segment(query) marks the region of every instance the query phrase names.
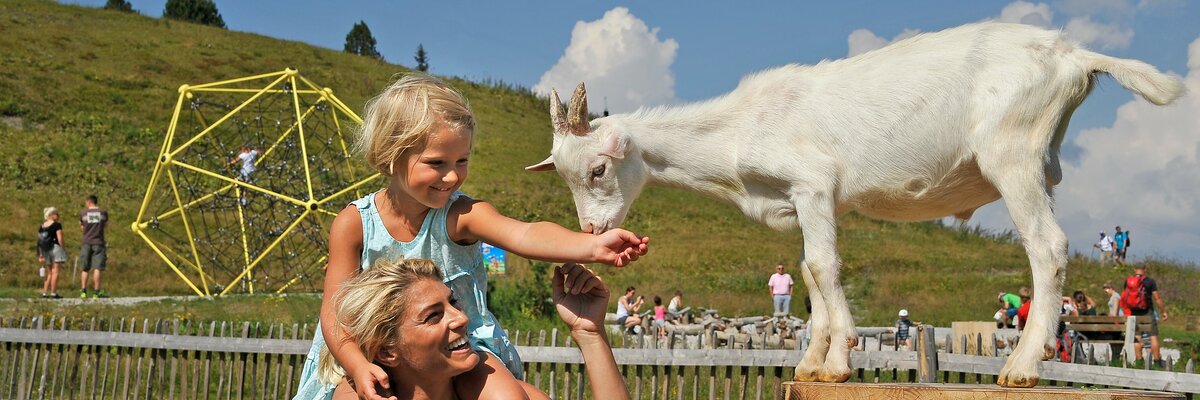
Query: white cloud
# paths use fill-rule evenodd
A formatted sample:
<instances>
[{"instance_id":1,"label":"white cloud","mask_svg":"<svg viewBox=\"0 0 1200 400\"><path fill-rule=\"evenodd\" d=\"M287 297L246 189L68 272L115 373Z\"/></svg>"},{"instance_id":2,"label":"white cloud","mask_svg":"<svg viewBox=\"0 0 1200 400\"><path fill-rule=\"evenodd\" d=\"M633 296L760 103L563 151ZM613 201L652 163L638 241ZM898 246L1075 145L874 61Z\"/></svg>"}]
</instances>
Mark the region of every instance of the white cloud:
<instances>
[{"instance_id":1,"label":"white cloud","mask_svg":"<svg viewBox=\"0 0 1200 400\"><path fill-rule=\"evenodd\" d=\"M1122 49L1127 48L1132 40L1134 33L1131 28L1122 28L1118 23L1099 23L1094 21L1088 16L1071 18L1065 27L1065 31L1068 36L1085 44L1105 50Z\"/></svg>"},{"instance_id":2,"label":"white cloud","mask_svg":"<svg viewBox=\"0 0 1200 400\"><path fill-rule=\"evenodd\" d=\"M1050 9L1049 5L1044 3L1031 3L1023 1L1017 1L1007 5L1002 9L1001 14L996 20L1001 22L1018 23L1042 27L1047 28L1051 27L1051 22L1053 17L1053 13Z\"/></svg>"},{"instance_id":3,"label":"white cloud","mask_svg":"<svg viewBox=\"0 0 1200 400\"><path fill-rule=\"evenodd\" d=\"M1129 0L1062 0L1056 3L1057 8L1063 11L1064 13L1073 17L1084 16L1091 16L1100 17L1106 19L1119 19L1132 15L1135 9L1133 2Z\"/></svg>"},{"instance_id":4,"label":"white cloud","mask_svg":"<svg viewBox=\"0 0 1200 400\"><path fill-rule=\"evenodd\" d=\"M883 47L889 44L893 43L918 35L922 31L915 29L906 29L890 40L878 36L868 29L859 29L852 32L848 38L848 57L850 57Z\"/></svg>"},{"instance_id":5,"label":"white cloud","mask_svg":"<svg viewBox=\"0 0 1200 400\"><path fill-rule=\"evenodd\" d=\"M1123 49L1129 47L1135 31L1124 25L1137 9L1129 0L1065 0L1057 3L1058 8L1070 17L1063 28L1068 36L1090 47L1094 47L1104 50ZM1048 28L1053 28L1054 13L1047 3L1032 3L1024 1L1015 1L1005 6L995 20L1003 22L1019 23Z\"/></svg>"},{"instance_id":6,"label":"white cloud","mask_svg":"<svg viewBox=\"0 0 1200 400\"><path fill-rule=\"evenodd\" d=\"M1075 251L1087 253L1101 230L1111 233L1114 226L1119 225L1133 232L1133 255L1140 256L1155 254L1193 260L1200 259L1200 202L1200 136L1200 96L1188 95L1165 107L1154 106L1139 98L1121 105L1117 112L1117 119L1110 127L1083 130L1073 143L1083 149L1077 164L1062 164L1064 180L1056 189L1056 214ZM1000 205L989 205L977 213L973 223L996 230L1013 229L1006 210ZM1189 93L1200 93L1200 37L1189 45L1188 74L1184 79Z\"/></svg>"},{"instance_id":7,"label":"white cloud","mask_svg":"<svg viewBox=\"0 0 1200 400\"><path fill-rule=\"evenodd\" d=\"M659 28L651 29L625 7L617 7L607 11L601 19L589 22L578 21L573 29L570 43L557 63L542 75L541 80L532 88L536 92L547 95L553 87L564 97L568 97L579 82L585 82L588 92L589 109L594 113L601 112L605 96L611 112L627 112L642 106L650 106L677 102L674 89L675 79L671 67L675 59L678 43L673 39L659 40Z\"/></svg>"}]
</instances>

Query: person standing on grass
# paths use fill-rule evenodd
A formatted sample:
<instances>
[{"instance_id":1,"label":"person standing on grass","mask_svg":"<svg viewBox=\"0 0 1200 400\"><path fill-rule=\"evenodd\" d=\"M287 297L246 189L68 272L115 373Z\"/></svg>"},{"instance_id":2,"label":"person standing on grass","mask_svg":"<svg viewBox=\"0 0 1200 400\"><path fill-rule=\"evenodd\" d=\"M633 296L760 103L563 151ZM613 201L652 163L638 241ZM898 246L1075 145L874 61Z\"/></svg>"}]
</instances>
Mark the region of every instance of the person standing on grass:
<instances>
[{"instance_id":1,"label":"person standing on grass","mask_svg":"<svg viewBox=\"0 0 1200 400\"><path fill-rule=\"evenodd\" d=\"M101 287L101 271L105 270L107 257L105 234L106 225L108 220L108 211L99 207L97 196L93 194L88 196L85 200L85 208L79 213L82 235L80 259L81 267L81 287L80 298L86 298L88 294L87 289L88 272L92 271L93 298L107 298Z\"/></svg>"},{"instance_id":2,"label":"person standing on grass","mask_svg":"<svg viewBox=\"0 0 1200 400\"><path fill-rule=\"evenodd\" d=\"M1162 359L1159 346L1158 331L1158 320L1166 321L1168 317L1167 310L1158 290L1157 283L1154 279L1146 276L1146 268L1144 264L1139 264L1134 267L1134 274L1126 279L1125 286L1121 294L1121 306L1127 315L1134 316L1151 316L1151 325L1149 334L1150 346L1154 364L1161 367L1165 365ZM1135 353L1137 360L1142 358L1143 341L1139 340L1135 346Z\"/></svg>"},{"instance_id":3,"label":"person standing on grass","mask_svg":"<svg viewBox=\"0 0 1200 400\"><path fill-rule=\"evenodd\" d=\"M1101 267L1105 266L1107 262L1113 259L1114 242L1112 238L1107 236L1105 232L1102 231L1099 233L1100 237L1099 241L1092 246L1100 250L1100 261Z\"/></svg>"},{"instance_id":4,"label":"person standing on grass","mask_svg":"<svg viewBox=\"0 0 1200 400\"><path fill-rule=\"evenodd\" d=\"M1115 232L1112 238L1115 245L1114 260L1120 265L1124 265L1126 260L1127 252L1129 245L1129 232L1123 231L1120 226L1115 226Z\"/></svg>"},{"instance_id":5,"label":"person standing on grass","mask_svg":"<svg viewBox=\"0 0 1200 400\"><path fill-rule=\"evenodd\" d=\"M55 207L46 207L43 212L44 220L38 230L38 240L39 262L49 267L45 278L41 297L46 298L61 298L58 292L58 279L62 264L67 261L68 257L63 246L63 233L59 213Z\"/></svg>"},{"instance_id":6,"label":"person standing on grass","mask_svg":"<svg viewBox=\"0 0 1200 400\"><path fill-rule=\"evenodd\" d=\"M784 265L781 263L776 265L776 272L770 277L768 285L773 299L774 312L774 316L785 316L790 314L790 301L793 290L794 282L791 276L784 271Z\"/></svg>"}]
</instances>

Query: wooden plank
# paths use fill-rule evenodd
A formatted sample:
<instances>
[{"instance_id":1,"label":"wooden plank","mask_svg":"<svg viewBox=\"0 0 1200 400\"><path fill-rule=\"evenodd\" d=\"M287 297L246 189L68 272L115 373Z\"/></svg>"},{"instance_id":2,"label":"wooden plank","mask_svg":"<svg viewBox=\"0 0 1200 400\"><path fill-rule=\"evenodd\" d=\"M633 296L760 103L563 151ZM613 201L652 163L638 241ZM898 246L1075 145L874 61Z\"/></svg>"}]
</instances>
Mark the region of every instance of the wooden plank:
<instances>
[{"instance_id":1,"label":"wooden plank","mask_svg":"<svg viewBox=\"0 0 1200 400\"><path fill-rule=\"evenodd\" d=\"M937 379L938 363L935 339L935 332L933 327L929 325L919 325L917 331L918 331L917 344L919 355L919 365L921 382L930 383L935 383Z\"/></svg>"},{"instance_id":2,"label":"wooden plank","mask_svg":"<svg viewBox=\"0 0 1200 400\"><path fill-rule=\"evenodd\" d=\"M287 366L286 379L284 386L284 395L280 398L291 398L292 396L291 390L299 384L293 381L294 367L296 363L297 356L293 354L287 356L288 362ZM292 324L292 330L291 339L296 340L299 334L298 329L298 324Z\"/></svg>"},{"instance_id":3,"label":"wooden plank","mask_svg":"<svg viewBox=\"0 0 1200 400\"><path fill-rule=\"evenodd\" d=\"M44 394L45 378L45 362L40 362L41 359L47 352L44 344L39 344L35 347L33 359L34 364L31 367L31 381L28 387L32 389L30 394L36 393L40 394ZM44 324L44 320L38 317L37 324L37 330L42 331ZM41 367L41 373L37 372L39 364Z\"/></svg>"},{"instance_id":4,"label":"wooden plank","mask_svg":"<svg viewBox=\"0 0 1200 400\"><path fill-rule=\"evenodd\" d=\"M4 349L8 356L6 358L8 362L4 369L0 370L0 374L5 378L0 379L0 387L8 388L5 394L6 398L14 398L18 378L17 371L20 367L17 361L22 345L7 341L4 341ZM6 317L2 326L6 328L14 325L15 321Z\"/></svg>"},{"instance_id":5,"label":"wooden plank","mask_svg":"<svg viewBox=\"0 0 1200 400\"><path fill-rule=\"evenodd\" d=\"M59 344L104 345L147 349L174 350L224 351L246 353L296 354L305 355L312 343L308 340L259 339L255 338L224 338L181 336L165 334L78 331L41 331L26 329L0 328L0 335L6 342L40 344Z\"/></svg>"},{"instance_id":6,"label":"wooden plank","mask_svg":"<svg viewBox=\"0 0 1200 400\"><path fill-rule=\"evenodd\" d=\"M827 399L858 399L862 400L889 399L985 400L990 399L1021 400L1151 400L1184 399L1183 395L1172 393L1103 389L1052 388L1047 387L1025 388L1003 388L996 386L956 384L901 384L897 383L875 384L851 384L786 382L785 386L788 400Z\"/></svg>"},{"instance_id":7,"label":"wooden plank","mask_svg":"<svg viewBox=\"0 0 1200 400\"><path fill-rule=\"evenodd\" d=\"M124 368L123 381L121 387L122 399L128 399L132 362L132 357L135 350L133 347L126 347L123 352ZM131 333L135 331L136 320L131 319L128 321L129 327L129 332ZM126 322L125 318L122 318L121 326L124 328Z\"/></svg>"},{"instance_id":8,"label":"wooden plank","mask_svg":"<svg viewBox=\"0 0 1200 400\"><path fill-rule=\"evenodd\" d=\"M245 382L247 354L245 352L237 354L238 364L235 368L238 368L238 372L236 375L236 381L237 399L243 399L243 387ZM250 326L250 322L244 322L243 325L241 337L244 338L248 338Z\"/></svg>"},{"instance_id":9,"label":"wooden plank","mask_svg":"<svg viewBox=\"0 0 1200 400\"><path fill-rule=\"evenodd\" d=\"M1124 325L1127 317L1121 316L1063 316L1059 319L1067 323L1106 323ZM1151 316L1147 315L1136 317L1137 323L1152 323Z\"/></svg>"},{"instance_id":10,"label":"wooden plank","mask_svg":"<svg viewBox=\"0 0 1200 400\"><path fill-rule=\"evenodd\" d=\"M208 385L211 380L212 353L211 351L205 351L203 355L204 359L204 400L208 400L212 394L212 387ZM209 321L209 339L216 334L217 325L217 321ZM193 399L200 399L193 397Z\"/></svg>"},{"instance_id":11,"label":"wooden plank","mask_svg":"<svg viewBox=\"0 0 1200 400\"><path fill-rule=\"evenodd\" d=\"M176 352L172 351L170 355L171 360L170 363L167 381L168 381L167 385L168 399L175 400L175 381L179 366L178 364L179 356ZM180 322L177 318L172 321L172 335L179 336L180 332Z\"/></svg>"}]
</instances>

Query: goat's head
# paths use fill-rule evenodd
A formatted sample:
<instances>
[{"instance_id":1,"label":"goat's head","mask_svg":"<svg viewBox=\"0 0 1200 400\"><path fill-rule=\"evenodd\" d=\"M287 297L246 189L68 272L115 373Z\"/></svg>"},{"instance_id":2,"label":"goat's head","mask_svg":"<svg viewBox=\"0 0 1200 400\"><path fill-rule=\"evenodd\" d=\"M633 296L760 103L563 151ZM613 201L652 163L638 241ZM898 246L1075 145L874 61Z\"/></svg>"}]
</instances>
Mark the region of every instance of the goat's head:
<instances>
[{"instance_id":1,"label":"goat's head","mask_svg":"<svg viewBox=\"0 0 1200 400\"><path fill-rule=\"evenodd\" d=\"M572 192L581 228L585 232L600 233L620 225L625 217L632 203L640 193L646 181L645 165L630 138L629 132L619 123L603 118L589 123L585 87L581 82L573 94L565 114L557 93L552 89L550 109L551 119L554 130L554 138L550 156L540 163L527 167L527 171L543 171L556 170L563 178Z\"/></svg>"}]
</instances>

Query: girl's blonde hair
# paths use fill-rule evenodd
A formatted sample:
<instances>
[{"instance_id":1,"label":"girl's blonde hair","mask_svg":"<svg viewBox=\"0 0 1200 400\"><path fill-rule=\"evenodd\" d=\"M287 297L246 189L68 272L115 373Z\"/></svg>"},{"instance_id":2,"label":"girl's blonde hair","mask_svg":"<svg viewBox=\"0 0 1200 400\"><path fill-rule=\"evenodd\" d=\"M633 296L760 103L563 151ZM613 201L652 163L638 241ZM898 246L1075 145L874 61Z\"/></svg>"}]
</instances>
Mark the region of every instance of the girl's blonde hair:
<instances>
[{"instance_id":1,"label":"girl's blonde hair","mask_svg":"<svg viewBox=\"0 0 1200 400\"><path fill-rule=\"evenodd\" d=\"M374 362L379 351L397 346L398 322L417 293L410 290L414 283L426 279L442 282L442 274L432 261L423 259L378 260L356 276L346 280L332 298L337 323L347 334L346 340L356 343L368 361ZM339 384L345 375L344 369L333 358L327 347L321 349L318 366L318 376L326 383Z\"/></svg>"},{"instance_id":2,"label":"girl's blonde hair","mask_svg":"<svg viewBox=\"0 0 1200 400\"><path fill-rule=\"evenodd\" d=\"M368 101L365 107L363 123L358 130L355 149L364 155L368 164L383 174L392 175L396 173L392 166L408 150L422 148L435 130L443 126L456 130L468 130L473 133L475 126L474 116L464 96L442 80L426 74L412 73L397 80L376 97Z\"/></svg>"},{"instance_id":3,"label":"girl's blonde hair","mask_svg":"<svg viewBox=\"0 0 1200 400\"><path fill-rule=\"evenodd\" d=\"M57 214L58 212L56 207L45 207L43 211L44 219L49 219L50 215Z\"/></svg>"}]
</instances>

